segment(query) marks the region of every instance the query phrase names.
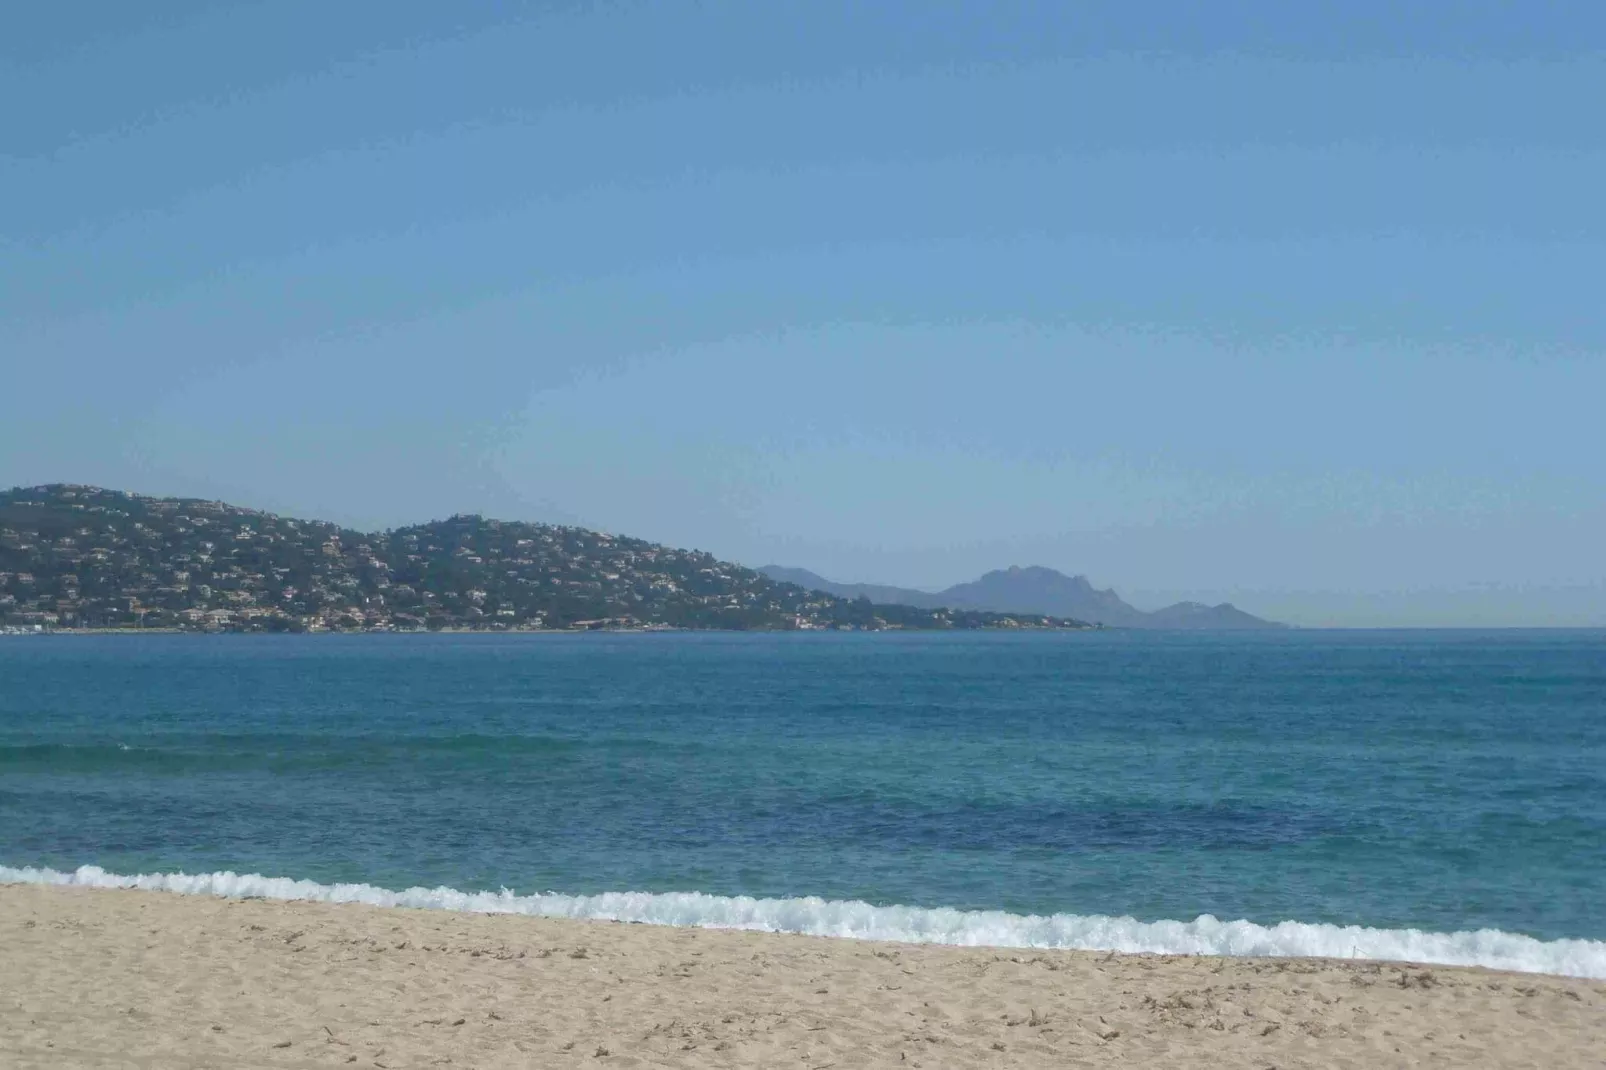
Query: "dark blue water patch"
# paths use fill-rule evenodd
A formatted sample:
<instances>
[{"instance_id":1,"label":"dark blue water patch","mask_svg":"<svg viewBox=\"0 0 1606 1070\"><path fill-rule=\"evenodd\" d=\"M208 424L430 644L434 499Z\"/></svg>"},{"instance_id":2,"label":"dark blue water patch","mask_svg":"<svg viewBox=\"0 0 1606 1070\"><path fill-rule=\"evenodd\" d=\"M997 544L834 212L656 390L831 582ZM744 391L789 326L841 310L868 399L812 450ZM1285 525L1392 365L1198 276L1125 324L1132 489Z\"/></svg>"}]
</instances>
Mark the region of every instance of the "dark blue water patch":
<instances>
[{"instance_id":1,"label":"dark blue water patch","mask_svg":"<svg viewBox=\"0 0 1606 1070\"><path fill-rule=\"evenodd\" d=\"M0 863L141 870L253 870L326 880L587 892L626 889L865 899L871 902L1186 918L1199 914L1447 929L1485 926L1549 937L1606 935L1606 634L1596 633L1297 633L1274 636L1105 635L401 637L80 637L0 643Z\"/></svg>"}]
</instances>

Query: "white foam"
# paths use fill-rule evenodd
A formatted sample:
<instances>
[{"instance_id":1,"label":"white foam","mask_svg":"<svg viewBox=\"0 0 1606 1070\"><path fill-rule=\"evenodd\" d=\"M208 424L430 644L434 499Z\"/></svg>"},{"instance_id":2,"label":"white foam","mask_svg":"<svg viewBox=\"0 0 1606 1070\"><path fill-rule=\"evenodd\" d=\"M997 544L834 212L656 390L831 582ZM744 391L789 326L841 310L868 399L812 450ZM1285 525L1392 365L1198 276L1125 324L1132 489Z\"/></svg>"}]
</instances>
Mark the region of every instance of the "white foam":
<instances>
[{"instance_id":1,"label":"white foam","mask_svg":"<svg viewBox=\"0 0 1606 1070\"><path fill-rule=\"evenodd\" d=\"M815 898L760 899L689 893L620 892L577 896L554 893L521 896L510 892L465 892L447 887L390 890L365 884L333 884L233 872L118 875L90 865L67 874L53 869L0 867L0 882L155 890L181 894L260 898L636 922L662 925L753 930L899 942L1043 949L1078 949L1135 953L1348 958L1469 966L1606 980L1606 941L1571 939L1548 941L1492 929L1446 933L1283 921L1269 927L1243 920L1224 922L1206 914L1191 921L1144 922L1128 917L1058 914L1050 916L892 906Z\"/></svg>"}]
</instances>

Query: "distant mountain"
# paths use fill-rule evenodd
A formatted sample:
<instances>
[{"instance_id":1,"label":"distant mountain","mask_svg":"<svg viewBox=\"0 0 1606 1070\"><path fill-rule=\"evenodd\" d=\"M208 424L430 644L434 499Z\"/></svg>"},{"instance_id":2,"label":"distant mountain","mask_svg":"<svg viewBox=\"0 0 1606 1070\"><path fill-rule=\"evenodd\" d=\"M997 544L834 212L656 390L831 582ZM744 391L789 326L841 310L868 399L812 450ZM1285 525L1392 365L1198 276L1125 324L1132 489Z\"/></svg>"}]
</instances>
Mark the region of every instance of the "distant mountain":
<instances>
[{"instance_id":1,"label":"distant mountain","mask_svg":"<svg viewBox=\"0 0 1606 1070\"><path fill-rule=\"evenodd\" d=\"M1035 566L995 570L971 582L959 584L936 593L881 585L835 583L807 570L768 565L758 570L777 580L847 598L867 597L876 602L892 602L928 609L941 608L1046 614L1129 628L1204 630L1239 630L1281 628L1285 626L1258 618L1226 603L1214 607L1187 601L1147 613L1126 603L1112 589L1097 590L1083 575L1068 576L1051 568Z\"/></svg>"},{"instance_id":2,"label":"distant mountain","mask_svg":"<svg viewBox=\"0 0 1606 1070\"><path fill-rule=\"evenodd\" d=\"M820 591L848 599L867 598L876 604L898 604L924 609L951 607L954 603L944 600L944 596L930 592L887 585L836 583L806 569L767 565L757 570L777 582L791 583L809 590Z\"/></svg>"},{"instance_id":3,"label":"distant mountain","mask_svg":"<svg viewBox=\"0 0 1606 1070\"><path fill-rule=\"evenodd\" d=\"M1040 566L1023 567L1013 566L1007 569L989 572L977 580L951 587L942 593L952 604L970 606L986 604L1073 604L1081 606L1087 615L1079 618L1118 627L1143 627L1147 615L1126 603L1111 590L1096 590L1084 575L1068 576L1053 569Z\"/></svg>"},{"instance_id":4,"label":"distant mountain","mask_svg":"<svg viewBox=\"0 0 1606 1070\"><path fill-rule=\"evenodd\" d=\"M1227 603L1211 606L1196 602L1184 601L1147 614L1148 622L1145 626L1153 628L1206 630L1252 630L1285 628L1286 625L1258 618Z\"/></svg>"}]
</instances>

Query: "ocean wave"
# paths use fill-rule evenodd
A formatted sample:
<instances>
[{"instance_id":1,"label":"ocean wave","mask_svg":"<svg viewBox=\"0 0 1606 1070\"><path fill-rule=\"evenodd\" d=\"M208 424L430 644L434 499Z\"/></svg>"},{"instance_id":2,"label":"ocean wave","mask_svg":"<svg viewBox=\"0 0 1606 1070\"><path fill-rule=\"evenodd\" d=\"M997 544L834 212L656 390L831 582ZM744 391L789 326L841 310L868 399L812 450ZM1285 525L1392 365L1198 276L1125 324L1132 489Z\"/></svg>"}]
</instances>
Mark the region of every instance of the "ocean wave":
<instances>
[{"instance_id":1,"label":"ocean wave","mask_svg":"<svg viewBox=\"0 0 1606 1070\"><path fill-rule=\"evenodd\" d=\"M1129 917L1059 914L1047 916L832 901L813 897L761 899L693 893L618 892L586 895L466 892L447 887L391 890L365 884L334 884L234 872L120 875L89 865L70 873L44 868L0 866L0 883L141 889L191 895L360 904L496 914L636 922L659 925L779 932L895 942L1038 949L1068 949L1141 953L1265 957L1317 957L1411 962L1606 979L1606 941L1570 939L1548 941L1492 929L1447 933L1283 921L1270 927L1242 920L1224 922L1206 914L1191 921L1144 922Z\"/></svg>"}]
</instances>

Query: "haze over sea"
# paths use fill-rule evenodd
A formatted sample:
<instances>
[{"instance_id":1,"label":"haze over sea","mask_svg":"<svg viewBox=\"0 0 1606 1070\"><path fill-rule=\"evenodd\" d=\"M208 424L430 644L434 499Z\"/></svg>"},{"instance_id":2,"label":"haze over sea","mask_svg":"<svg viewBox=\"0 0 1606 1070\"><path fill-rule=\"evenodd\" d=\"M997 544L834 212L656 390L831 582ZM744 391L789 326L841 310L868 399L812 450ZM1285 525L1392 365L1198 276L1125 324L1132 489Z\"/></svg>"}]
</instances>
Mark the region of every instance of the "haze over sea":
<instances>
[{"instance_id":1,"label":"haze over sea","mask_svg":"<svg viewBox=\"0 0 1606 1070\"><path fill-rule=\"evenodd\" d=\"M1606 977L1606 634L1559 632L1303 632L1245 635L1103 633L842 635L654 634L553 636L127 637L18 638L0 643L0 880L118 882L118 875L191 874L146 882L186 890L735 925L899 939L1192 952L1400 957Z\"/></svg>"}]
</instances>

